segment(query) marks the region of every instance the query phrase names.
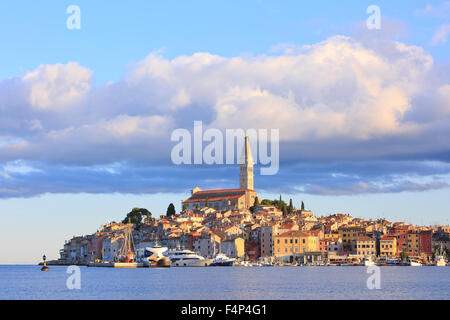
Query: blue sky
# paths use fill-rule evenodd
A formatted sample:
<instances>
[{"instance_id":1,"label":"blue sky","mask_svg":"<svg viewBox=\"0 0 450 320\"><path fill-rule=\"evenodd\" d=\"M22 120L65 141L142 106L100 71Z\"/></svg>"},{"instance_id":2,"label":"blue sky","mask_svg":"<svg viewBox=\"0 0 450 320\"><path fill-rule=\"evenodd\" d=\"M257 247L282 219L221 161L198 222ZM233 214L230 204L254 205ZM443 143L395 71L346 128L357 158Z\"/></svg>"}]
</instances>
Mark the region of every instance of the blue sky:
<instances>
[{"instance_id":1,"label":"blue sky","mask_svg":"<svg viewBox=\"0 0 450 320\"><path fill-rule=\"evenodd\" d=\"M430 41L437 28L448 19L417 13L428 5L438 8L444 1L375 1L341 1L337 3L330 1L263 1L251 0L244 3L240 1L131 1L133 3L100 1L57 1L42 1L38 3L21 1L1 1L0 14L2 25L0 36L4 44L0 56L4 64L1 69L2 78L13 77L34 69L41 64L75 61L94 70L94 77L97 84L118 80L124 75L127 65L140 60L154 50L164 50L164 56L169 58L201 52L208 52L228 57L250 54L266 53L275 45L284 43L311 44L334 34L353 34L355 25L367 19L366 8L373 3L381 8L383 18L398 21L401 26L395 36L409 43L425 47L437 60L445 62L448 55L448 46L431 46ZM82 19L82 29L75 32L64 27L67 18L66 9L71 3L81 7Z\"/></svg>"},{"instance_id":2,"label":"blue sky","mask_svg":"<svg viewBox=\"0 0 450 320\"><path fill-rule=\"evenodd\" d=\"M275 128L280 130L280 171L277 176L255 177L256 187L261 194L274 199L281 193L298 203L303 199L319 216L340 211L363 217L384 217L416 223L449 223L450 139L450 1L316 1L303 3L299 1L135 1L131 2L84 1L32 2L3 0L0 4L0 192L0 211L8 230L0 235L0 241L14 244L0 251L0 263L20 263L37 261L43 252L55 259L63 241L73 235L94 232L101 223L122 218L132 206L146 207L159 217L172 201L177 206L195 184L205 188L237 186L237 167L175 167L170 160L170 132L177 127L192 129L194 120L201 120L210 128ZM367 7L373 4L380 6L382 19L381 30L366 30ZM81 10L81 30L66 29L67 6L77 4Z\"/></svg>"}]
</instances>

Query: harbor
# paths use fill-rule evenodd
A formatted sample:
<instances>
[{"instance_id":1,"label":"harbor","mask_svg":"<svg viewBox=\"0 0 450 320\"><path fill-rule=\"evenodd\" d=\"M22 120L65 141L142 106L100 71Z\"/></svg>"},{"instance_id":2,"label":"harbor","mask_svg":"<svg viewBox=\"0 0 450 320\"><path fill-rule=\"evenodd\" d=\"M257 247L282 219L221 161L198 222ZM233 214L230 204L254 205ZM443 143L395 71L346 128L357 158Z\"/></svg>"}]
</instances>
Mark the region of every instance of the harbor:
<instances>
[{"instance_id":1,"label":"harbor","mask_svg":"<svg viewBox=\"0 0 450 320\"><path fill-rule=\"evenodd\" d=\"M243 267L282 266L316 267L327 266L435 266L442 267L447 266L450 249L450 225L417 225L380 218L375 219L354 217L348 213L336 213L318 216L300 200L295 206L293 198L285 201L281 194L278 199L260 199L254 187L253 159L249 136L244 136L241 157L243 162L239 164L239 188L206 190L196 187L192 188L189 197L181 202L181 210L177 212L174 204L170 203L165 214L156 219L148 209L136 207L126 214L121 222L110 222L100 226L95 233L75 237L65 242L54 265L87 265L91 267L128 268L149 268L230 266Z\"/></svg>"},{"instance_id":2,"label":"harbor","mask_svg":"<svg viewBox=\"0 0 450 320\"><path fill-rule=\"evenodd\" d=\"M367 299L372 300L395 299L450 299L448 288L450 284L450 268L425 267L381 267L381 290L367 290L366 283L369 276L365 267L295 267L291 266L269 267L236 267L136 268L127 269L113 268L92 268L80 265L81 283L81 290L68 290L65 283L69 276L65 266L50 266L50 272L41 272L34 266L0 266L0 287L0 298L19 299L80 299L137 300L162 299L201 300L205 299L234 300L313 299Z\"/></svg>"}]
</instances>

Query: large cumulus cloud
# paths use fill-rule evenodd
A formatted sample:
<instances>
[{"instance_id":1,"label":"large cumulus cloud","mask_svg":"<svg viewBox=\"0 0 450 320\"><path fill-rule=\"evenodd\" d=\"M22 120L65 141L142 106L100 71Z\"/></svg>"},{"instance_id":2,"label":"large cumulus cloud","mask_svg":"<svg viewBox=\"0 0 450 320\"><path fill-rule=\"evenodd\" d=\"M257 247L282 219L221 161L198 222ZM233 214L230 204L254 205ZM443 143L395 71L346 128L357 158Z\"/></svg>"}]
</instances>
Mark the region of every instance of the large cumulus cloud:
<instances>
[{"instance_id":1,"label":"large cumulus cloud","mask_svg":"<svg viewBox=\"0 0 450 320\"><path fill-rule=\"evenodd\" d=\"M1 193L5 196L33 195L42 192L112 192L106 181L115 185L114 192L153 192L195 184L207 184L216 172L217 179L227 185L233 181L226 169L211 168L195 171L199 181L193 175L181 174L193 168L173 168L170 159L170 133L177 128L193 129L193 120L203 120L205 126L223 130L231 128L280 129L281 168L279 177L260 177L260 187L270 190L269 178L282 190L327 194L414 191L448 187L447 172L440 167L450 162L450 81L445 71L450 69L447 65L436 65L431 56L421 48L391 41L373 45L342 36L335 36L317 44L291 47L278 54L227 58L207 53L199 53L167 60L159 53L152 53L142 61L133 65L122 80L96 88L91 85L92 71L76 63L43 65L25 75L0 81L0 168L19 161L38 170L30 172L14 172L0 169ZM147 185L136 183L135 188L121 187L120 181L129 183L125 176L105 170L99 173L95 168L112 166L119 166L118 172L141 172L155 177L177 175L187 178L183 182L160 179L143 179ZM413 168L406 172L352 175L351 171L370 160L400 168L394 163L414 163ZM295 175L320 170L326 175L307 175L300 179L294 179ZM347 165L338 172L330 171L337 160ZM90 177L105 175L97 182L94 189ZM426 176L422 174L424 167L431 168ZM441 165L429 166L430 160ZM26 184L35 186L32 191Z\"/></svg>"}]
</instances>

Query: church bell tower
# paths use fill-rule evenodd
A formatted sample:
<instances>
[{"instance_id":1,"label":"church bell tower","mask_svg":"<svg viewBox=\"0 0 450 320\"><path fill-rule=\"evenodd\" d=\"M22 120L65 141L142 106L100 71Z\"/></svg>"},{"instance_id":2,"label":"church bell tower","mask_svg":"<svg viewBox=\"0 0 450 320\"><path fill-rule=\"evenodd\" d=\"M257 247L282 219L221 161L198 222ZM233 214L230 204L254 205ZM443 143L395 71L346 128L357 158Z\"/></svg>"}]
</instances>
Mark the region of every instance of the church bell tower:
<instances>
[{"instance_id":1,"label":"church bell tower","mask_svg":"<svg viewBox=\"0 0 450 320\"><path fill-rule=\"evenodd\" d=\"M241 156L240 167L240 189L247 189L254 190L254 171L253 166L254 164L252 155L248 135L245 138L245 143L243 151Z\"/></svg>"}]
</instances>

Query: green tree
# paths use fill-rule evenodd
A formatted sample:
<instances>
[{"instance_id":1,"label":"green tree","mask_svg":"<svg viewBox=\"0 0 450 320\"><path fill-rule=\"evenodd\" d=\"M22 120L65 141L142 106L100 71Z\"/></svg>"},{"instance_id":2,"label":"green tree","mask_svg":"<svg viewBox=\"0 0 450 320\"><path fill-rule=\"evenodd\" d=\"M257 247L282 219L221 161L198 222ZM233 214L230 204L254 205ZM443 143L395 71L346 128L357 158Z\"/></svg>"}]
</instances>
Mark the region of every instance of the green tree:
<instances>
[{"instance_id":1,"label":"green tree","mask_svg":"<svg viewBox=\"0 0 450 320\"><path fill-rule=\"evenodd\" d=\"M176 210L174 205L172 204L174 203L170 203L167 209L166 216L169 217L170 217L176 214Z\"/></svg>"},{"instance_id":2,"label":"green tree","mask_svg":"<svg viewBox=\"0 0 450 320\"><path fill-rule=\"evenodd\" d=\"M301 209L303 212L305 210L305 206L303 201L302 200Z\"/></svg>"},{"instance_id":3,"label":"green tree","mask_svg":"<svg viewBox=\"0 0 450 320\"><path fill-rule=\"evenodd\" d=\"M283 208L283 206L287 206L287 204L282 200L273 200L271 204L280 210L284 209Z\"/></svg>"},{"instance_id":4,"label":"green tree","mask_svg":"<svg viewBox=\"0 0 450 320\"><path fill-rule=\"evenodd\" d=\"M283 215L283 216L287 216L288 214L288 210L286 205L284 205L286 204L282 205L282 210L281 208Z\"/></svg>"},{"instance_id":5,"label":"green tree","mask_svg":"<svg viewBox=\"0 0 450 320\"><path fill-rule=\"evenodd\" d=\"M258 206L259 206L260 202L259 204L259 199L256 195L253 206L251 206L249 210L250 210L250 212L254 213L255 207Z\"/></svg>"},{"instance_id":6,"label":"green tree","mask_svg":"<svg viewBox=\"0 0 450 320\"><path fill-rule=\"evenodd\" d=\"M402 261L406 261L407 259L407 255L405 251L402 251L400 255Z\"/></svg>"},{"instance_id":7,"label":"green tree","mask_svg":"<svg viewBox=\"0 0 450 320\"><path fill-rule=\"evenodd\" d=\"M122 222L123 223L131 223L135 225L137 228L142 222L142 220L144 216L150 216L151 218L151 212L144 208L133 208L132 211L129 212L126 217Z\"/></svg>"},{"instance_id":8,"label":"green tree","mask_svg":"<svg viewBox=\"0 0 450 320\"><path fill-rule=\"evenodd\" d=\"M208 198L206 198L205 205L205 207L209 207L209 202Z\"/></svg>"},{"instance_id":9,"label":"green tree","mask_svg":"<svg viewBox=\"0 0 450 320\"><path fill-rule=\"evenodd\" d=\"M183 211L186 211L187 209L187 204L185 203L183 203Z\"/></svg>"},{"instance_id":10,"label":"green tree","mask_svg":"<svg viewBox=\"0 0 450 320\"><path fill-rule=\"evenodd\" d=\"M292 199L290 199L288 209L288 213L291 214L293 212L294 208Z\"/></svg>"},{"instance_id":11,"label":"green tree","mask_svg":"<svg viewBox=\"0 0 450 320\"><path fill-rule=\"evenodd\" d=\"M283 200L273 200L265 199L261 201L262 206L263 205L271 205L279 209L279 210L283 210L282 209L284 205L288 206L287 205Z\"/></svg>"}]
</instances>

